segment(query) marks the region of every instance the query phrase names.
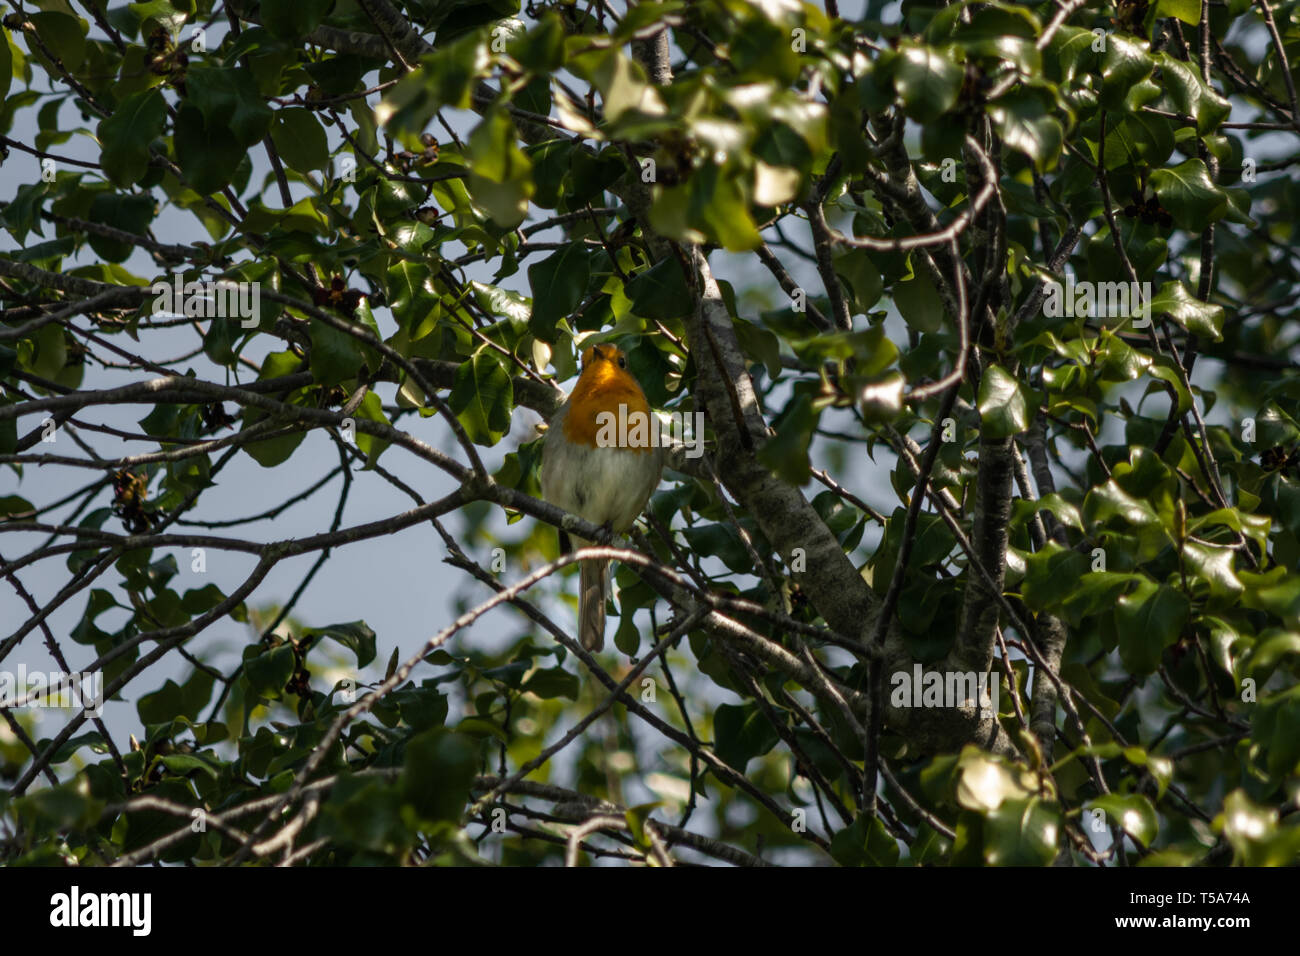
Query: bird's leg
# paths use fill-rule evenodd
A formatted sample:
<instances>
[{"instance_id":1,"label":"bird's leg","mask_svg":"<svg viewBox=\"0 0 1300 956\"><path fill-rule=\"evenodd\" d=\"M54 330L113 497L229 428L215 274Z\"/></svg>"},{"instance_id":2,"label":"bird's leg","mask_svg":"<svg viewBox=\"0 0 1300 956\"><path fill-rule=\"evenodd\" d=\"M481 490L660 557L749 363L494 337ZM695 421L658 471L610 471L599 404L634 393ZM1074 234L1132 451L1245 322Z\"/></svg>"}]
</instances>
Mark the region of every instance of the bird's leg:
<instances>
[{"instance_id":1,"label":"bird's leg","mask_svg":"<svg viewBox=\"0 0 1300 956\"><path fill-rule=\"evenodd\" d=\"M599 527L599 535L595 542L602 546L608 546L612 545L614 537L611 523L607 521Z\"/></svg>"}]
</instances>

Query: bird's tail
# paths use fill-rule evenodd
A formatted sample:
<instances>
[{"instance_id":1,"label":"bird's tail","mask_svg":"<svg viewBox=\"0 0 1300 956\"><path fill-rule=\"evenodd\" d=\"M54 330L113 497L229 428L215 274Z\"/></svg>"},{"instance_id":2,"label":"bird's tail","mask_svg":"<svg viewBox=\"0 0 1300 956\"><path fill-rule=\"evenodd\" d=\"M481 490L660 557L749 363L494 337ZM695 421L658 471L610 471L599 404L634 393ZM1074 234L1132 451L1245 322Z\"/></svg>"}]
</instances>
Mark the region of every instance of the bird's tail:
<instances>
[{"instance_id":1,"label":"bird's tail","mask_svg":"<svg viewBox=\"0 0 1300 956\"><path fill-rule=\"evenodd\" d=\"M580 570L580 590L579 619L581 644L587 651L598 652L603 648L605 628L608 560L581 561Z\"/></svg>"}]
</instances>

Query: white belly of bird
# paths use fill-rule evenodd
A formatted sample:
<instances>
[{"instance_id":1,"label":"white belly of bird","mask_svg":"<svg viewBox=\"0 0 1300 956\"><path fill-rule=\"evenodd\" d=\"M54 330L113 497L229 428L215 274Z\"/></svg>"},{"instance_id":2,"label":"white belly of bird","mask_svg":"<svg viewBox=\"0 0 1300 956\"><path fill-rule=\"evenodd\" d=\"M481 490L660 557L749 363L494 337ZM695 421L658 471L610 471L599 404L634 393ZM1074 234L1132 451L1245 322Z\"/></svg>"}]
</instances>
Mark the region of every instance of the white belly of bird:
<instances>
[{"instance_id":1,"label":"white belly of bird","mask_svg":"<svg viewBox=\"0 0 1300 956\"><path fill-rule=\"evenodd\" d=\"M654 454L618 448L594 448L553 441L548 434L540 478L545 499L597 525L609 524L615 531L624 532L632 526L658 478L652 466ZM561 459L567 459L562 470L577 479L560 482L555 473L561 468Z\"/></svg>"}]
</instances>

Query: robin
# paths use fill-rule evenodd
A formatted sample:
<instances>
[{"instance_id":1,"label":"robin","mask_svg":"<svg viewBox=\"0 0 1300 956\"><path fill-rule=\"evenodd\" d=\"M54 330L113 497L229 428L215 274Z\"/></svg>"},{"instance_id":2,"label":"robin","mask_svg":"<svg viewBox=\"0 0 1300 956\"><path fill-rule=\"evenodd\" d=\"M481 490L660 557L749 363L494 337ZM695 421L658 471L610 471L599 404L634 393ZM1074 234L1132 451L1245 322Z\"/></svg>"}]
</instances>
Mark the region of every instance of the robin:
<instances>
[{"instance_id":1,"label":"robin","mask_svg":"<svg viewBox=\"0 0 1300 956\"><path fill-rule=\"evenodd\" d=\"M664 457L645 394L627 367L626 355L614 345L593 345L583 352L581 374L572 392L552 418L544 440L540 482L543 499L613 532L622 534L630 529L661 479ZM601 651L604 641L605 607L608 590L608 560L580 562L579 630L581 643L589 651ZM579 546L591 543L577 538ZM567 538L561 531L561 545Z\"/></svg>"}]
</instances>

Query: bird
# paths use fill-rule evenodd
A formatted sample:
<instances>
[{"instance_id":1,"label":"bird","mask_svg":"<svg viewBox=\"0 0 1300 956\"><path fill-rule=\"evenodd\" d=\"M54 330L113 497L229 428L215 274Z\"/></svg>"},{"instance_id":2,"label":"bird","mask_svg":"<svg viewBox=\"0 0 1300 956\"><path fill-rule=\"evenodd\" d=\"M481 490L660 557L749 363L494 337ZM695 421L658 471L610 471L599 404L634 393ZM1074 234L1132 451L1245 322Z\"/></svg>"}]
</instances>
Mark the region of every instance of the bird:
<instances>
[{"instance_id":1,"label":"bird","mask_svg":"<svg viewBox=\"0 0 1300 956\"><path fill-rule=\"evenodd\" d=\"M613 344L596 344L583 350L581 373L575 387L550 420L543 443L540 484L543 499L613 533L627 533L644 508L661 478L665 457L644 391L628 369L627 355ZM609 560L581 561L579 603L579 636L583 648L596 653L603 648ZM621 421L629 423L627 428L608 427ZM575 536L579 545L592 543ZM567 536L561 531L562 547ZM612 419L600 415L610 412Z\"/></svg>"}]
</instances>

